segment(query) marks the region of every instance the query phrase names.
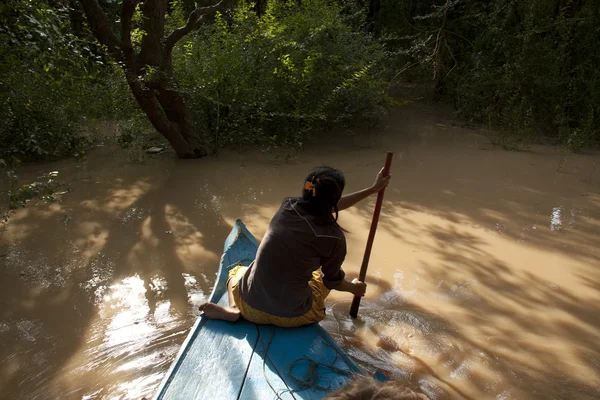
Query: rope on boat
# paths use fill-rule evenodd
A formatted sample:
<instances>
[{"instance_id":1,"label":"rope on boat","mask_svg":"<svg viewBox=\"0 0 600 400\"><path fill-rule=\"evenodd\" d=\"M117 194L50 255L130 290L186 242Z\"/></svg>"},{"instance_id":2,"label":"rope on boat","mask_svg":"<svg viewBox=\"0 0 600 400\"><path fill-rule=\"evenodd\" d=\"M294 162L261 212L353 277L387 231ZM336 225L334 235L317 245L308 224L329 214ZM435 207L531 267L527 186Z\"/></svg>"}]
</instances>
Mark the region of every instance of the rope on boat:
<instances>
[{"instance_id":1,"label":"rope on boat","mask_svg":"<svg viewBox=\"0 0 600 400\"><path fill-rule=\"evenodd\" d=\"M335 365L339 359L339 353L326 342L324 343L335 351L335 358L329 363L318 362L306 356L297 359L291 363L288 372L288 376L299 386L301 390L311 389L321 391L330 391L333 389L331 379L323 376L319 372L319 368L326 368L335 373L348 376L354 375L352 371L338 368ZM271 336L264 350L263 365L263 374L269 386L276 396L278 400L283 400L281 396L286 393L289 393L293 399L297 399L294 394L296 390L290 389L276 390L270 381L266 373L266 362L268 355L268 350L272 342L275 335L275 328L273 327ZM307 373L302 377L295 377L293 373L294 366L303 361L309 362L309 367ZM326 387L318 383L324 380L330 381ZM276 369L274 370L283 382L286 382ZM260 331L257 325L257 332L260 339Z\"/></svg>"},{"instance_id":2,"label":"rope on boat","mask_svg":"<svg viewBox=\"0 0 600 400\"><path fill-rule=\"evenodd\" d=\"M329 381L328 386L323 386L318 383L325 378L320 376L318 371L319 367L327 368L336 373L349 376L353 374L350 371L338 368L334 365L337 360L337 353L336 356L336 360L330 363L324 363L315 361L310 358L305 356L294 361L290 366L288 374L294 382L304 389L312 388L317 390L326 391L330 391L333 389L331 379L327 377L324 377ZM308 371L304 377L300 378L295 377L292 372L295 365L301 361L305 361L309 362L309 367Z\"/></svg>"}]
</instances>

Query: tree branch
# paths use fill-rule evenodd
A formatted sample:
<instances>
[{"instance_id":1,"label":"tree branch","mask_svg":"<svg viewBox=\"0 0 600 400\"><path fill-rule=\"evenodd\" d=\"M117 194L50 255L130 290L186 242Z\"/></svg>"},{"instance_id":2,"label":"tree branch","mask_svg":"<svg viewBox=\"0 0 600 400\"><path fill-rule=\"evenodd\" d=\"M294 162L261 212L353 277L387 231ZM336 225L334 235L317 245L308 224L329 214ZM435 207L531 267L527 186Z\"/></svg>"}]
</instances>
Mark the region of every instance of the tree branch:
<instances>
[{"instance_id":1,"label":"tree branch","mask_svg":"<svg viewBox=\"0 0 600 400\"><path fill-rule=\"evenodd\" d=\"M221 0L212 6L198 7L193 11L192 11L189 16L185 26L179 28L170 34L165 43L165 51L168 56L176 44L180 40L186 35L190 33L197 25L204 16L215 14L218 10L225 8L234 3L234 0Z\"/></svg>"},{"instance_id":2,"label":"tree branch","mask_svg":"<svg viewBox=\"0 0 600 400\"><path fill-rule=\"evenodd\" d=\"M442 44L441 43L441 39L445 39L445 35L444 35L448 12L450 4L450 0L446 0L443 17L442 25L437 32L436 45L432 54L431 57L437 57L437 60L434 60L434 75L433 79L438 79L438 73L440 68L441 60L440 52Z\"/></svg>"},{"instance_id":3,"label":"tree branch","mask_svg":"<svg viewBox=\"0 0 600 400\"><path fill-rule=\"evenodd\" d=\"M142 8L143 20L143 27L144 33L141 44L138 60L141 67L147 66L160 67L163 63L164 36L165 22L166 20L165 16L168 6L169 0L144 0Z\"/></svg>"},{"instance_id":4,"label":"tree branch","mask_svg":"<svg viewBox=\"0 0 600 400\"><path fill-rule=\"evenodd\" d=\"M97 40L103 45L107 47L110 54L118 61L122 60L122 55L119 41L109 24L106 14L99 4L97 0L79 0L87 17L89 25Z\"/></svg>"},{"instance_id":5,"label":"tree branch","mask_svg":"<svg viewBox=\"0 0 600 400\"><path fill-rule=\"evenodd\" d=\"M163 109L162 109L152 91L144 86L139 79L128 79L128 83L136 99L148 117L153 126L160 132L167 137L168 137L170 133L179 131L176 124L168 120L168 119Z\"/></svg>"},{"instance_id":6,"label":"tree branch","mask_svg":"<svg viewBox=\"0 0 600 400\"><path fill-rule=\"evenodd\" d=\"M131 40L131 35L132 19L136 6L142 0L124 0L123 3L121 13L121 48L127 65L131 70L135 70L135 54Z\"/></svg>"}]
</instances>

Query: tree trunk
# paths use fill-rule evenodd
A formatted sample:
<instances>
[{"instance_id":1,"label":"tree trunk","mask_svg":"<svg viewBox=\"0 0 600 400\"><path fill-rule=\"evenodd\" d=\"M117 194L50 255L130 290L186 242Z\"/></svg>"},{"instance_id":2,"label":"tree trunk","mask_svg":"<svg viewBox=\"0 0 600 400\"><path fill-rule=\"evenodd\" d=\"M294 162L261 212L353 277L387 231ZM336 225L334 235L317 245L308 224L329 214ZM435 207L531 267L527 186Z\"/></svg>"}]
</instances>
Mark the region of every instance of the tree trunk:
<instances>
[{"instance_id":1,"label":"tree trunk","mask_svg":"<svg viewBox=\"0 0 600 400\"><path fill-rule=\"evenodd\" d=\"M260 17L265 13L267 5L267 0L255 0L254 9L257 15Z\"/></svg>"},{"instance_id":2,"label":"tree trunk","mask_svg":"<svg viewBox=\"0 0 600 400\"><path fill-rule=\"evenodd\" d=\"M369 3L369 10L367 19L368 23L368 31L371 32L375 32L376 24L376 19L379 13L381 5L381 1L379 0L370 0Z\"/></svg>"},{"instance_id":3,"label":"tree trunk","mask_svg":"<svg viewBox=\"0 0 600 400\"><path fill-rule=\"evenodd\" d=\"M156 86L152 89L143 87L136 78L128 80L129 85L138 103L152 124L155 129L165 137L180 158L193 158L205 156L208 152L197 134L192 129L193 124L191 124L188 117L185 103L180 94L174 91L169 92L166 88L160 86Z\"/></svg>"},{"instance_id":4,"label":"tree trunk","mask_svg":"<svg viewBox=\"0 0 600 400\"><path fill-rule=\"evenodd\" d=\"M97 0L80 0L92 31L99 42L106 47L112 58L122 66L125 72L127 81L135 98L155 129L167 139L179 157L186 158L202 157L208 153L199 132L195 130L182 95L176 88L172 65L172 50L178 41L193 30L202 18L217 11L220 6L229 5L234 0L222 0L213 6L196 8L190 15L186 24L165 37L165 16L168 6L169 0L123 0L120 19L120 38L116 35L103 9ZM138 3L143 3L142 7L144 35L139 53L133 47L131 39L132 18Z\"/></svg>"}]
</instances>

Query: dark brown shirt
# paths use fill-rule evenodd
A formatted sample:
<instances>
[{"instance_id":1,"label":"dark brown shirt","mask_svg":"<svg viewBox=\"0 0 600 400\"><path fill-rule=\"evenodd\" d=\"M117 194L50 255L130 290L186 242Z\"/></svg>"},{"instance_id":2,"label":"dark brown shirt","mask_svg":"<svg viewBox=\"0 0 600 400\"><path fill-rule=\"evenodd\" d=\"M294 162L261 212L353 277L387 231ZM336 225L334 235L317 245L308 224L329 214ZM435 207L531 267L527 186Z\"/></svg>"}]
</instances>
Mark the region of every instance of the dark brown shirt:
<instances>
[{"instance_id":1,"label":"dark brown shirt","mask_svg":"<svg viewBox=\"0 0 600 400\"><path fill-rule=\"evenodd\" d=\"M332 289L343 281L345 274L341 267L346 255L346 243L344 233L335 225L317 225L313 216L305 212L298 203L300 198L286 198L272 220L258 250L256 258L239 283L240 294L245 302L253 308L276 316L287 317L297 317L309 311L312 306L312 292L308 283L312 276L312 272L322 266L323 280L326 287Z\"/></svg>"}]
</instances>

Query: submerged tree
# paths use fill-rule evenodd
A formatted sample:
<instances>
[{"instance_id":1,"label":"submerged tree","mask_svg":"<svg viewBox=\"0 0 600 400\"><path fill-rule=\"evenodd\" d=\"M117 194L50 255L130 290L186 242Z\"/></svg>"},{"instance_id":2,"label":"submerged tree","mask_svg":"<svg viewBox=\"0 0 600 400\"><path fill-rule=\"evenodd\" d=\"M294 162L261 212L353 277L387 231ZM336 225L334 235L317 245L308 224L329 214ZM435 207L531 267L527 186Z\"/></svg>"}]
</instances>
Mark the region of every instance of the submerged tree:
<instances>
[{"instance_id":1,"label":"submerged tree","mask_svg":"<svg viewBox=\"0 0 600 400\"><path fill-rule=\"evenodd\" d=\"M98 0L79 0L82 5L93 34L125 72L125 76L135 98L157 131L167 139L179 157L186 158L202 157L208 153L200 131L194 125L182 94L178 89L177 82L173 74L173 49L180 40L195 29L203 18L231 5L234 0L222 0L212 6L198 7L191 12L185 24L167 35L166 18L170 0L123 0L120 11L120 19L118 23L110 21L107 10L101 6ZM137 11L141 14L140 28L141 42L137 47L132 42L132 33L134 29L133 18ZM118 26L120 33L115 33Z\"/></svg>"}]
</instances>

